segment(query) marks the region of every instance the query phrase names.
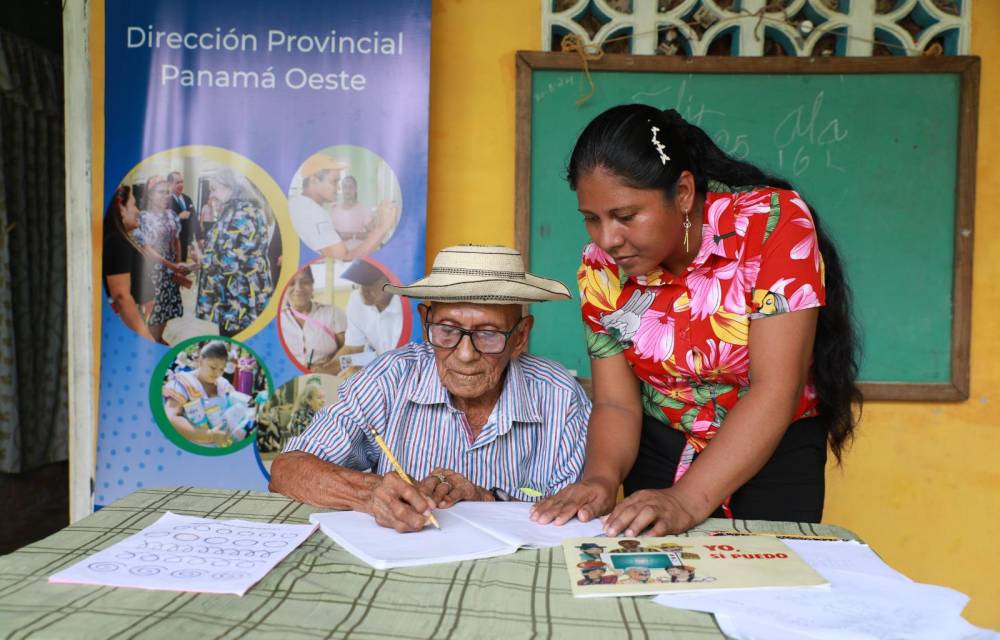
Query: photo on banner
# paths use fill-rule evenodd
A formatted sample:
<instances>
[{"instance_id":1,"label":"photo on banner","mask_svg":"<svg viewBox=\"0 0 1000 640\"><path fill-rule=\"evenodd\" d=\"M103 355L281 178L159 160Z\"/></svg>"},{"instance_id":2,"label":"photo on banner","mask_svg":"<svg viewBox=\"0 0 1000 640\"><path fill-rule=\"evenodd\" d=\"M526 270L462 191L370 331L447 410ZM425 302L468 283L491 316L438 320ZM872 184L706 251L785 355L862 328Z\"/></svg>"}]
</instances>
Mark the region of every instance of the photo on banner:
<instances>
[{"instance_id":1,"label":"photo on banner","mask_svg":"<svg viewBox=\"0 0 1000 640\"><path fill-rule=\"evenodd\" d=\"M407 298L382 291L385 284L399 284L399 280L386 266L371 258L364 258L349 262L320 259L308 263L293 275L282 294L277 324L280 338L288 357L301 372L326 373L344 380L379 355L403 345L408 341L413 321L412 309Z\"/></svg>"},{"instance_id":2,"label":"photo on banner","mask_svg":"<svg viewBox=\"0 0 1000 640\"><path fill-rule=\"evenodd\" d=\"M271 462L283 449L290 439L302 434L312 421L318 411L338 399L338 389L342 381L339 377L323 374L308 374L294 378L277 389L262 407L258 414L256 443L262 471L269 480Z\"/></svg>"},{"instance_id":3,"label":"photo on banner","mask_svg":"<svg viewBox=\"0 0 1000 640\"><path fill-rule=\"evenodd\" d=\"M366 257L388 242L399 222L402 211L402 197L398 180L392 168L379 156L368 149L346 145L326 148L308 157L296 172L288 191L289 210L292 223L301 240L312 250L327 257L347 260Z\"/></svg>"},{"instance_id":4,"label":"photo on banner","mask_svg":"<svg viewBox=\"0 0 1000 640\"><path fill-rule=\"evenodd\" d=\"M169 150L142 161L115 187L106 210L103 225L103 284L113 310L128 327L146 339L170 345L197 335L249 336L253 324L259 331L280 278L282 265L294 264L297 247L290 243L291 253L285 261L281 236L289 234L282 195L259 167L247 168L248 160L221 149L189 147Z\"/></svg>"},{"instance_id":5,"label":"photo on banner","mask_svg":"<svg viewBox=\"0 0 1000 640\"><path fill-rule=\"evenodd\" d=\"M379 354L420 337L413 319L415 301L382 294L379 283L415 281L425 265L431 0L378 0L347 4L289 0L278 10L267 0L148 0L99 0L91 5L91 36L104 45L90 48L94 111L94 250L102 263L95 313L100 325L97 456L94 503L101 507L139 488L184 485L255 490L267 489L266 458L290 436L284 417L294 409L298 394L276 396L305 375L322 377L325 403L334 401L338 384ZM318 308L320 323L305 322Z\"/></svg>"}]
</instances>

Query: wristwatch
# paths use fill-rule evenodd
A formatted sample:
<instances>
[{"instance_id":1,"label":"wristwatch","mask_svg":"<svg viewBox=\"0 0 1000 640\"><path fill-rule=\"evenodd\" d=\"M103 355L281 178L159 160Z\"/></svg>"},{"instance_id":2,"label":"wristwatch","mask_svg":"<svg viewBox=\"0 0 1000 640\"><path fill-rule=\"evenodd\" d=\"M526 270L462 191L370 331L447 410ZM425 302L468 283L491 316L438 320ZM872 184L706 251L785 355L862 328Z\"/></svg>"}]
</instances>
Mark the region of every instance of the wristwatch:
<instances>
[{"instance_id":1,"label":"wristwatch","mask_svg":"<svg viewBox=\"0 0 1000 640\"><path fill-rule=\"evenodd\" d=\"M490 489L490 493L493 497L495 501L502 502L507 502L513 500L511 496L507 492L502 489L498 487L494 487Z\"/></svg>"}]
</instances>

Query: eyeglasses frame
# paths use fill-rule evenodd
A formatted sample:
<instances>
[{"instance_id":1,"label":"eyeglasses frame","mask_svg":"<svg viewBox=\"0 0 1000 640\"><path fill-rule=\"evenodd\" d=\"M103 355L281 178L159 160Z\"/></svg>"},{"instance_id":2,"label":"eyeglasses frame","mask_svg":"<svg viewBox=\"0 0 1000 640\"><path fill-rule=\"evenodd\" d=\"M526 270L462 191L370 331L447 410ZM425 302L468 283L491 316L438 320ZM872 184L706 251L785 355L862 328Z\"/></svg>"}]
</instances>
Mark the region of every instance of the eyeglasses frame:
<instances>
[{"instance_id":1,"label":"eyeglasses frame","mask_svg":"<svg viewBox=\"0 0 1000 640\"><path fill-rule=\"evenodd\" d=\"M518 329L521 323L527 316L523 316L517 320L511 329L507 331L474 329L470 330L456 325L434 322L430 322L424 321L425 333L428 342L432 347L451 351L457 349L460 345L463 339L468 336L475 351L481 355L498 355L506 351L510 338ZM453 347L446 347L435 345L430 341L430 328L434 325L443 326L460 332L460 338ZM483 352L476 345L472 334L484 332L499 334L504 336L504 344L502 350L495 352ZM430 309L428 306L428 314Z\"/></svg>"}]
</instances>

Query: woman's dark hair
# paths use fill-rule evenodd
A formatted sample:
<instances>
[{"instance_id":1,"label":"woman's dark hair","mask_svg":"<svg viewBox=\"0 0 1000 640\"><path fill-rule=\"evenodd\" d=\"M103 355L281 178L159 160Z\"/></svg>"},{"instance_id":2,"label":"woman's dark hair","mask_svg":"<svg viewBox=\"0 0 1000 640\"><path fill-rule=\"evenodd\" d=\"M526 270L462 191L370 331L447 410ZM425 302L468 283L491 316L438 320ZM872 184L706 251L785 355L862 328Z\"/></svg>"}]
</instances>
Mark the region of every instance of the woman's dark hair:
<instances>
[{"instance_id":1,"label":"woman's dark hair","mask_svg":"<svg viewBox=\"0 0 1000 640\"><path fill-rule=\"evenodd\" d=\"M780 178L767 174L752 164L733 158L720 149L702 129L688 123L674 110L661 111L648 105L633 104L614 107L602 113L590 122L578 139L570 160L567 175L571 187L576 190L580 177L599 167L611 172L634 188L663 190L667 198L672 198L681 173L686 170L693 175L697 193L704 194L708 189L708 180L714 180L733 187L764 186L792 189L791 184ZM835 245L823 229L817 211L810 206L825 268L826 306L820 310L813 352L812 380L816 388L820 419L826 424L829 446L840 463L843 451L853 438L856 421L852 406L861 410L863 399L855 383L858 371L859 347L851 309L851 295ZM669 160L664 164L653 142L651 127L658 127L656 136Z\"/></svg>"},{"instance_id":2,"label":"woman's dark hair","mask_svg":"<svg viewBox=\"0 0 1000 640\"><path fill-rule=\"evenodd\" d=\"M121 213L127 205L131 192L131 187L127 185L123 184L118 186L108 204L103 220L103 236L106 237L112 233L119 233L128 238L130 234L125 228Z\"/></svg>"},{"instance_id":3,"label":"woman's dark hair","mask_svg":"<svg viewBox=\"0 0 1000 640\"><path fill-rule=\"evenodd\" d=\"M199 352L199 357L202 359L217 359L228 360L229 354L227 343L223 341L216 340L208 343L201 348Z\"/></svg>"}]
</instances>

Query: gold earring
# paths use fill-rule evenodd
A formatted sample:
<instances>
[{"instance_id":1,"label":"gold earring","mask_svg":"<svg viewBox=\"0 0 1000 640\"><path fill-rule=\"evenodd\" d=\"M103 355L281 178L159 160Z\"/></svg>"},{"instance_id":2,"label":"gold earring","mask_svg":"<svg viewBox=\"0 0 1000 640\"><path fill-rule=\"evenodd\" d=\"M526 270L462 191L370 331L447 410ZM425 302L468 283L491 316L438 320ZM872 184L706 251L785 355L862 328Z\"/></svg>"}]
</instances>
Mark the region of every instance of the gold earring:
<instances>
[{"instance_id":1,"label":"gold earring","mask_svg":"<svg viewBox=\"0 0 1000 640\"><path fill-rule=\"evenodd\" d=\"M683 223L684 233L684 242L685 252L689 252L689 231L691 226L691 222L689 217L689 213L687 210L685 213L685 218Z\"/></svg>"}]
</instances>

